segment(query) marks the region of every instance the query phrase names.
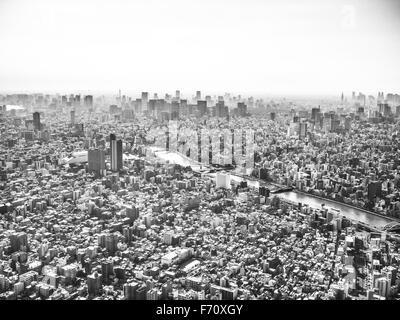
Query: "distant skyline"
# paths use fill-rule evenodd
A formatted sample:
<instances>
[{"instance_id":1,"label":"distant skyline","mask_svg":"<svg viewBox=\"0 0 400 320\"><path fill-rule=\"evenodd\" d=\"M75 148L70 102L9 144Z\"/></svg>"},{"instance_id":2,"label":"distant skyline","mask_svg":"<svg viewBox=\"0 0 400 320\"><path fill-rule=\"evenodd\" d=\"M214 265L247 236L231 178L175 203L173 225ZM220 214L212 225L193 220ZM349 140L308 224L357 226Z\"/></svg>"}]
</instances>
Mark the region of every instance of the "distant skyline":
<instances>
[{"instance_id":1,"label":"distant skyline","mask_svg":"<svg viewBox=\"0 0 400 320\"><path fill-rule=\"evenodd\" d=\"M96 92L117 93L120 88L124 94L143 91L173 93L178 89L187 93L199 90L205 93L232 92L244 95L267 96L320 96L324 95L337 96L343 91L347 97L353 91L376 95L378 91L400 93L400 0L285 0L281 1L249 0L204 0L200 1L176 0L112 0L0 0L0 92Z\"/></svg>"}]
</instances>

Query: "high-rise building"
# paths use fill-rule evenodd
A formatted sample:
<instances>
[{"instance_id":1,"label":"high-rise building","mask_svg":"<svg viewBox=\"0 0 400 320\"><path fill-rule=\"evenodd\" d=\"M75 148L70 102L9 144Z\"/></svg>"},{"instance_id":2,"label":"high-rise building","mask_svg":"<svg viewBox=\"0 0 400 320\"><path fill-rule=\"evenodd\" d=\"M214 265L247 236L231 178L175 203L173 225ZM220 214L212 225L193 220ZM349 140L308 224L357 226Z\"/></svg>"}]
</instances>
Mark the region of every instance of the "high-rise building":
<instances>
[{"instance_id":1,"label":"high-rise building","mask_svg":"<svg viewBox=\"0 0 400 320\"><path fill-rule=\"evenodd\" d=\"M135 300L136 298L136 292L139 286L140 285L136 282L130 282L123 285L124 296L126 300Z\"/></svg>"},{"instance_id":2,"label":"high-rise building","mask_svg":"<svg viewBox=\"0 0 400 320\"><path fill-rule=\"evenodd\" d=\"M92 274L87 276L87 283L88 291L89 295L95 296L99 294L99 292L102 287L102 276L100 275L96 272L95 272Z\"/></svg>"},{"instance_id":3,"label":"high-rise building","mask_svg":"<svg viewBox=\"0 0 400 320\"><path fill-rule=\"evenodd\" d=\"M148 97L148 92L142 92L141 94L141 98L142 108L143 110L147 110L148 100L149 100Z\"/></svg>"},{"instance_id":4,"label":"high-rise building","mask_svg":"<svg viewBox=\"0 0 400 320\"><path fill-rule=\"evenodd\" d=\"M368 185L368 191L367 189L368 195L368 199L372 202L374 202L376 197L379 196L377 197L381 196L382 192L382 184L378 181L371 181Z\"/></svg>"},{"instance_id":5,"label":"high-rise building","mask_svg":"<svg viewBox=\"0 0 400 320\"><path fill-rule=\"evenodd\" d=\"M270 119L271 121L275 121L276 117L276 113L275 112L271 112L270 115Z\"/></svg>"},{"instance_id":6,"label":"high-rise building","mask_svg":"<svg viewBox=\"0 0 400 320\"><path fill-rule=\"evenodd\" d=\"M114 265L112 260L110 258L109 260L105 260L101 262L102 275L102 279L104 283L108 284L110 279L110 276L114 274Z\"/></svg>"},{"instance_id":7,"label":"high-rise building","mask_svg":"<svg viewBox=\"0 0 400 320\"><path fill-rule=\"evenodd\" d=\"M75 95L74 101L74 105L75 107L79 107L80 105L80 95Z\"/></svg>"},{"instance_id":8,"label":"high-rise building","mask_svg":"<svg viewBox=\"0 0 400 320\"><path fill-rule=\"evenodd\" d=\"M176 90L175 97L176 99L180 99L180 91L178 90Z\"/></svg>"},{"instance_id":9,"label":"high-rise building","mask_svg":"<svg viewBox=\"0 0 400 320\"><path fill-rule=\"evenodd\" d=\"M197 100L197 107L199 114L200 117L204 116L207 112L207 102L202 100Z\"/></svg>"},{"instance_id":10,"label":"high-rise building","mask_svg":"<svg viewBox=\"0 0 400 320\"><path fill-rule=\"evenodd\" d=\"M196 100L201 100L201 91L196 91Z\"/></svg>"},{"instance_id":11,"label":"high-rise building","mask_svg":"<svg viewBox=\"0 0 400 320\"><path fill-rule=\"evenodd\" d=\"M84 97L84 103L85 107L90 108L94 107L93 106L93 97L92 95L88 95Z\"/></svg>"},{"instance_id":12,"label":"high-rise building","mask_svg":"<svg viewBox=\"0 0 400 320\"><path fill-rule=\"evenodd\" d=\"M116 140L116 136L112 133L110 136L110 145L111 165L111 170L114 171L118 171L123 168L122 167L122 140Z\"/></svg>"},{"instance_id":13,"label":"high-rise building","mask_svg":"<svg viewBox=\"0 0 400 320\"><path fill-rule=\"evenodd\" d=\"M307 134L307 123L303 122L304 123L300 123L299 131L299 135L300 139L305 138Z\"/></svg>"},{"instance_id":14,"label":"high-rise building","mask_svg":"<svg viewBox=\"0 0 400 320\"><path fill-rule=\"evenodd\" d=\"M246 116L247 112L247 105L243 102L238 102L237 105L239 116L242 117Z\"/></svg>"},{"instance_id":15,"label":"high-rise building","mask_svg":"<svg viewBox=\"0 0 400 320\"><path fill-rule=\"evenodd\" d=\"M142 91L141 96L142 101L148 102L148 92L143 92Z\"/></svg>"},{"instance_id":16,"label":"high-rise building","mask_svg":"<svg viewBox=\"0 0 400 320\"><path fill-rule=\"evenodd\" d=\"M349 131L351 128L351 117L349 116L348 115L345 119L345 124L344 126L346 131Z\"/></svg>"},{"instance_id":17,"label":"high-rise building","mask_svg":"<svg viewBox=\"0 0 400 320\"><path fill-rule=\"evenodd\" d=\"M216 105L216 117L224 117L228 116L229 112L229 110L227 106L225 106L224 101L219 101Z\"/></svg>"},{"instance_id":18,"label":"high-rise building","mask_svg":"<svg viewBox=\"0 0 400 320\"><path fill-rule=\"evenodd\" d=\"M27 251L28 246L28 242L27 235L25 232L17 232L19 233L14 233L9 236L10 243L12 252L21 251Z\"/></svg>"},{"instance_id":19,"label":"high-rise building","mask_svg":"<svg viewBox=\"0 0 400 320\"><path fill-rule=\"evenodd\" d=\"M311 113L311 119L315 121L318 113L320 112L320 108L312 108Z\"/></svg>"},{"instance_id":20,"label":"high-rise building","mask_svg":"<svg viewBox=\"0 0 400 320\"><path fill-rule=\"evenodd\" d=\"M173 101L170 106L170 118L171 120L175 120L179 118L180 112L180 106L179 102L175 101Z\"/></svg>"},{"instance_id":21,"label":"high-rise building","mask_svg":"<svg viewBox=\"0 0 400 320\"><path fill-rule=\"evenodd\" d=\"M105 170L105 151L100 149L90 149L88 152L88 168L89 172L95 172L99 173L103 170Z\"/></svg>"},{"instance_id":22,"label":"high-rise building","mask_svg":"<svg viewBox=\"0 0 400 320\"><path fill-rule=\"evenodd\" d=\"M110 254L114 254L118 249L117 245L118 243L118 234L116 233L108 233L110 234L106 234L104 241L104 246L106 249Z\"/></svg>"},{"instance_id":23,"label":"high-rise building","mask_svg":"<svg viewBox=\"0 0 400 320\"><path fill-rule=\"evenodd\" d=\"M76 124L75 123L75 110L71 110L70 113L70 118L71 118L70 120L72 125Z\"/></svg>"},{"instance_id":24,"label":"high-rise building","mask_svg":"<svg viewBox=\"0 0 400 320\"><path fill-rule=\"evenodd\" d=\"M40 131L41 130L40 113L38 112L34 112L33 115L33 122L34 130Z\"/></svg>"}]
</instances>

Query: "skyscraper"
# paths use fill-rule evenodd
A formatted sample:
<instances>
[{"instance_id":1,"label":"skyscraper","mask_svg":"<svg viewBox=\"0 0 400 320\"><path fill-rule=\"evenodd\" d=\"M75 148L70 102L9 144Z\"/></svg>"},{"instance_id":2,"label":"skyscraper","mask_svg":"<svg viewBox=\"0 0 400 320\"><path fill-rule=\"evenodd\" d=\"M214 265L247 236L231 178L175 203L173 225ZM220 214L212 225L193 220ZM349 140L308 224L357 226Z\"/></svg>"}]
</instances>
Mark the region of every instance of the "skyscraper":
<instances>
[{"instance_id":1,"label":"skyscraper","mask_svg":"<svg viewBox=\"0 0 400 320\"><path fill-rule=\"evenodd\" d=\"M34 130L40 131L41 129L40 117L40 113L38 112L34 112L33 115L33 120Z\"/></svg>"},{"instance_id":2,"label":"skyscraper","mask_svg":"<svg viewBox=\"0 0 400 320\"><path fill-rule=\"evenodd\" d=\"M85 107L92 108L93 106L93 97L92 95L88 95L84 97L84 103Z\"/></svg>"},{"instance_id":3,"label":"skyscraper","mask_svg":"<svg viewBox=\"0 0 400 320\"><path fill-rule=\"evenodd\" d=\"M71 110L70 114L71 120L70 120L72 125L76 124L75 123L75 110Z\"/></svg>"},{"instance_id":4,"label":"skyscraper","mask_svg":"<svg viewBox=\"0 0 400 320\"><path fill-rule=\"evenodd\" d=\"M100 149L90 149L88 152L88 168L89 172L94 172L99 173L103 170L105 170L105 151Z\"/></svg>"},{"instance_id":5,"label":"skyscraper","mask_svg":"<svg viewBox=\"0 0 400 320\"><path fill-rule=\"evenodd\" d=\"M114 171L119 171L122 167L122 140L116 140L116 138L115 134L111 134L110 137L110 145L111 165L111 170Z\"/></svg>"},{"instance_id":6,"label":"skyscraper","mask_svg":"<svg viewBox=\"0 0 400 320\"><path fill-rule=\"evenodd\" d=\"M312 108L311 114L311 118L315 123L317 120L317 116L319 112L320 114L320 107L316 108Z\"/></svg>"},{"instance_id":7,"label":"skyscraper","mask_svg":"<svg viewBox=\"0 0 400 320\"><path fill-rule=\"evenodd\" d=\"M207 103L206 101L198 100L197 101L197 106L198 112L200 117L204 116L207 112Z\"/></svg>"},{"instance_id":8,"label":"skyscraper","mask_svg":"<svg viewBox=\"0 0 400 320\"><path fill-rule=\"evenodd\" d=\"M143 110L147 110L148 102L148 92L142 92L141 96L142 108Z\"/></svg>"},{"instance_id":9,"label":"skyscraper","mask_svg":"<svg viewBox=\"0 0 400 320\"><path fill-rule=\"evenodd\" d=\"M100 290L102 289L102 276L100 275L96 272L95 272L92 274L87 276L87 282L86 280L89 295L94 296L98 295Z\"/></svg>"},{"instance_id":10,"label":"skyscraper","mask_svg":"<svg viewBox=\"0 0 400 320\"><path fill-rule=\"evenodd\" d=\"M80 95L75 95L74 102L74 106L76 107L80 107Z\"/></svg>"},{"instance_id":11,"label":"skyscraper","mask_svg":"<svg viewBox=\"0 0 400 320\"><path fill-rule=\"evenodd\" d=\"M299 135L300 139L305 138L307 134L307 123L305 122L301 123L300 122L299 131Z\"/></svg>"},{"instance_id":12,"label":"skyscraper","mask_svg":"<svg viewBox=\"0 0 400 320\"><path fill-rule=\"evenodd\" d=\"M238 102L237 105L238 110L239 114L240 117L244 117L247 113L247 105L244 105L246 104L242 102Z\"/></svg>"},{"instance_id":13,"label":"skyscraper","mask_svg":"<svg viewBox=\"0 0 400 320\"><path fill-rule=\"evenodd\" d=\"M147 102L148 100L148 92L143 92L142 91L141 96L142 101L143 101Z\"/></svg>"},{"instance_id":14,"label":"skyscraper","mask_svg":"<svg viewBox=\"0 0 400 320\"><path fill-rule=\"evenodd\" d=\"M219 101L216 105L216 117L227 117L229 113L229 110L227 106L225 106L224 101Z\"/></svg>"},{"instance_id":15,"label":"skyscraper","mask_svg":"<svg viewBox=\"0 0 400 320\"><path fill-rule=\"evenodd\" d=\"M122 168L123 164L122 147L122 140L117 140L117 146L116 144L117 150L117 170L123 169Z\"/></svg>"},{"instance_id":16,"label":"skyscraper","mask_svg":"<svg viewBox=\"0 0 400 320\"><path fill-rule=\"evenodd\" d=\"M196 100L200 100L201 98L201 91L196 91Z\"/></svg>"}]
</instances>

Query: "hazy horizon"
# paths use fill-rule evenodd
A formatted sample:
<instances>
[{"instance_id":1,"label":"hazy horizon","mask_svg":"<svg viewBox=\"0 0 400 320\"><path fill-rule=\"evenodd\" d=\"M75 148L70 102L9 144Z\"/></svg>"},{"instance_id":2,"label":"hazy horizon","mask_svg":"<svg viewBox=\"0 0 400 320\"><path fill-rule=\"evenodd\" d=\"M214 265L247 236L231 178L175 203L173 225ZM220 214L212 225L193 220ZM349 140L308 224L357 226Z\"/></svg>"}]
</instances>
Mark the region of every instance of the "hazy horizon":
<instances>
[{"instance_id":1,"label":"hazy horizon","mask_svg":"<svg viewBox=\"0 0 400 320\"><path fill-rule=\"evenodd\" d=\"M337 97L343 92L348 97L353 91L376 95L378 91L400 93L400 0L313 0L297 1L293 0L273 1L252 0L244 1L207 0L203 1L161 0L144 1L68 0L0 0L0 92L31 92L56 93L79 92L116 94L119 89L126 94L144 91L173 93L178 89L183 92L220 94L231 92L248 96L292 96Z\"/></svg>"}]
</instances>

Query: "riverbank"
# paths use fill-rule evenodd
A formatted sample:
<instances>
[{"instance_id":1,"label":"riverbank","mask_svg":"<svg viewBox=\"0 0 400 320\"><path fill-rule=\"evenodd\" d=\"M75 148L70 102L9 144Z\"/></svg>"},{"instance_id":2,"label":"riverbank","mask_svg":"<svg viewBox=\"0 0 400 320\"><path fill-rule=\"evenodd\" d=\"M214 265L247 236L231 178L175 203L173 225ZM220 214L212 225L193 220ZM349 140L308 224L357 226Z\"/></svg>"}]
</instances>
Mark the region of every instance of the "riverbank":
<instances>
[{"instance_id":1,"label":"riverbank","mask_svg":"<svg viewBox=\"0 0 400 320\"><path fill-rule=\"evenodd\" d=\"M370 214L390 220L394 222L400 222L400 219L394 217L388 216L374 212L352 205L342 202L328 198L323 197L305 192L298 190L294 188L292 191L297 193L316 198L320 199L320 200L333 202L338 204L346 206L350 208L358 210L368 214Z\"/></svg>"},{"instance_id":2,"label":"riverbank","mask_svg":"<svg viewBox=\"0 0 400 320\"><path fill-rule=\"evenodd\" d=\"M322 203L326 204L329 207L339 209L342 215L352 220L358 221L367 225L382 228L392 222L400 222L400 220L396 218L369 211L361 208L334 200L318 196L294 189L294 190L275 194L278 196L285 199L310 205L309 207L320 208ZM167 151L162 148L153 146L151 149L158 158L185 166L190 165L194 171L201 169L195 161L177 152ZM259 187L262 180L255 178L254 180L249 177L241 176L231 172L231 179L239 181L247 181L249 186L257 188ZM209 177L214 178L216 174L211 173Z\"/></svg>"}]
</instances>

